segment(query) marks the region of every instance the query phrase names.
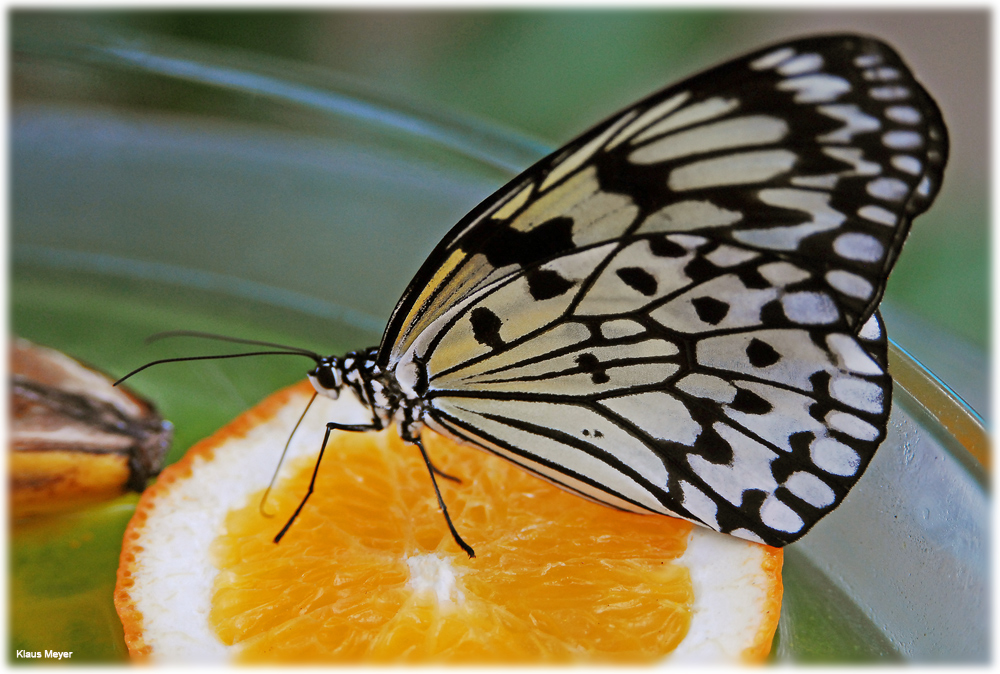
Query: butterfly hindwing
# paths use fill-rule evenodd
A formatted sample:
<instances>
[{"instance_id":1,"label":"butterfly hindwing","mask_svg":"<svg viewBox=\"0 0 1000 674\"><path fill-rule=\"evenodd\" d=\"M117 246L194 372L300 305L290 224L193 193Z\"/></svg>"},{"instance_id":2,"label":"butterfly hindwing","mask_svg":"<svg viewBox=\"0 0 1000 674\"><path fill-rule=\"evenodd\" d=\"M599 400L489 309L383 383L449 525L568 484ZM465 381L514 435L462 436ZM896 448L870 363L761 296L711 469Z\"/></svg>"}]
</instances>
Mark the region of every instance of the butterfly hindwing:
<instances>
[{"instance_id":1,"label":"butterfly hindwing","mask_svg":"<svg viewBox=\"0 0 1000 674\"><path fill-rule=\"evenodd\" d=\"M784 544L798 536L842 499L883 439L891 394L890 381L884 370L886 341L875 316L861 336L852 334L841 316L820 325L806 324L798 306L816 295L817 279L785 262L761 254L732 265L737 255L711 255L723 246L683 234L639 238L631 244L647 251L679 238L692 248L676 259L690 263L701 255L723 265L707 280L688 280L661 297L617 290L622 302L615 308L606 297L591 308L585 300L601 286L593 278L610 277L620 281L615 259L628 256L631 246L601 245L547 262L539 269L557 269L574 283L560 296L532 302L528 274L512 274L446 313L428 333L437 336L424 363L429 377L427 423L499 453L572 490L619 507L674 514L772 544ZM518 307L533 307L530 329Z\"/></svg>"},{"instance_id":2,"label":"butterfly hindwing","mask_svg":"<svg viewBox=\"0 0 1000 674\"><path fill-rule=\"evenodd\" d=\"M884 329L875 310L912 218L927 208L938 189L948 148L943 124L934 104L892 50L875 40L844 36L799 41L753 53L657 93L603 123L531 168L469 214L436 249L399 302L383 339L378 359L392 369L418 364L426 381L425 423L489 450L577 493L620 508L674 514L725 532L779 546L794 541L844 498L885 436L891 396Z\"/></svg>"}]
</instances>

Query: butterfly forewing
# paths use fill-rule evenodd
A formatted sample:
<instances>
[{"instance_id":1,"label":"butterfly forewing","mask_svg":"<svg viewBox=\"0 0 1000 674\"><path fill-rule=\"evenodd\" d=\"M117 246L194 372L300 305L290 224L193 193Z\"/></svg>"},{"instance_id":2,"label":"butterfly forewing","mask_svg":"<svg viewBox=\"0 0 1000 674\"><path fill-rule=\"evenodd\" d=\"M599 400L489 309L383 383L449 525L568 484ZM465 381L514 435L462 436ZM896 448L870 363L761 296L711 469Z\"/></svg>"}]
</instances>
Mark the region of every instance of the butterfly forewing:
<instances>
[{"instance_id":1,"label":"butterfly forewing","mask_svg":"<svg viewBox=\"0 0 1000 674\"><path fill-rule=\"evenodd\" d=\"M913 216L927 208L940 184L948 144L938 109L894 53L878 41L848 36L805 40L760 51L655 94L607 121L531 168L471 213L437 248L399 302L384 336L378 359L390 368L417 362L426 370L426 423L502 455L577 493L622 508L675 514L729 533L780 546L797 538L844 498L884 437L892 388L886 369L886 335L875 310Z\"/></svg>"}]
</instances>

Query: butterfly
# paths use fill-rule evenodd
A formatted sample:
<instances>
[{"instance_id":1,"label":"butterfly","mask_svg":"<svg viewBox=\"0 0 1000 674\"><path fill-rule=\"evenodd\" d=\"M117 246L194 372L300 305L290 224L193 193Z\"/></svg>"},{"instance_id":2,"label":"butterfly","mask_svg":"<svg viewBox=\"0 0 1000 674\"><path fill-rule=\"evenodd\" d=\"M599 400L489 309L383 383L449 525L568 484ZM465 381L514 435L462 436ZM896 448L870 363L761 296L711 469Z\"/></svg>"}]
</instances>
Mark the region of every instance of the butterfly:
<instances>
[{"instance_id":1,"label":"butterfly","mask_svg":"<svg viewBox=\"0 0 1000 674\"><path fill-rule=\"evenodd\" d=\"M940 187L947 155L947 133L938 107L891 48L869 37L838 35L796 40L756 51L661 90L614 115L529 168L466 215L432 251L397 303L378 347L320 358L308 375L318 393L334 398L349 391L371 411L370 424L328 423L324 449L332 430L367 431L395 425L401 437L422 451L444 518L457 544L473 556L449 517L434 476L455 479L432 464L419 438L424 427L491 452L577 495L623 510L677 517L744 539L781 547L796 540L844 500L886 436L893 384L887 369L887 336L877 308L913 218L929 207Z\"/></svg>"}]
</instances>

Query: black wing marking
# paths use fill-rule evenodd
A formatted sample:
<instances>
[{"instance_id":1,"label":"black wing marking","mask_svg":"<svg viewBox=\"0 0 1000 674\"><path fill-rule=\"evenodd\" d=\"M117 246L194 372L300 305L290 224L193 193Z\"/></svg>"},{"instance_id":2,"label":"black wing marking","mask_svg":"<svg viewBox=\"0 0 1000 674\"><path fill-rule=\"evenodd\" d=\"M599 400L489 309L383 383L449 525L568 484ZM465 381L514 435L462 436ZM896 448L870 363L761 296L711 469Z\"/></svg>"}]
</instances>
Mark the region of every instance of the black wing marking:
<instances>
[{"instance_id":1,"label":"black wing marking","mask_svg":"<svg viewBox=\"0 0 1000 674\"><path fill-rule=\"evenodd\" d=\"M886 338L876 317L856 336L818 276L777 257L684 234L635 235L619 242L598 245L549 261L529 272L510 275L442 316L426 346L428 424L488 449L572 491L616 507L677 515L741 537L781 546L798 538L841 501L862 473L885 434L891 398L891 381L886 372ZM557 273L566 290L543 301L533 299L530 278L544 272ZM638 281L621 271L640 268L653 249L674 253L651 280Z\"/></svg>"},{"instance_id":2,"label":"black wing marking","mask_svg":"<svg viewBox=\"0 0 1000 674\"><path fill-rule=\"evenodd\" d=\"M884 438L891 399L885 333L875 310L912 218L927 208L940 186L948 143L939 110L891 49L873 39L838 36L803 40L758 51L655 94L607 121L530 169L467 216L436 249L394 310L377 357L389 369L419 361L428 375L424 419L429 425L491 450L572 491L617 507L674 514L738 536L782 546L798 538L845 497Z\"/></svg>"},{"instance_id":3,"label":"black wing marking","mask_svg":"<svg viewBox=\"0 0 1000 674\"><path fill-rule=\"evenodd\" d=\"M491 282L582 245L615 239L642 227L705 232L722 241L738 235L740 243L825 267L824 279L856 330L873 313L912 218L928 207L939 188L947 153L947 136L937 107L891 48L874 39L848 35L805 39L760 50L656 93L601 124L527 170L472 211L440 243L411 282L392 315L379 348L379 363L384 366L399 359L417 337L446 310Z\"/></svg>"}]
</instances>

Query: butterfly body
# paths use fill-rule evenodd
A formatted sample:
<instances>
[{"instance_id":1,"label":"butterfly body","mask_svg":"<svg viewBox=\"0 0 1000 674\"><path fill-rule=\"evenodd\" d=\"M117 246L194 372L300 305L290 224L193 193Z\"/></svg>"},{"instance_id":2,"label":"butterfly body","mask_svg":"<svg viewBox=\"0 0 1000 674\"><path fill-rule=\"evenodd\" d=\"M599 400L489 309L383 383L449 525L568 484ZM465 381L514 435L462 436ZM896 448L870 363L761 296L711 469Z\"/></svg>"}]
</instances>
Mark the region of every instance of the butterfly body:
<instances>
[{"instance_id":1,"label":"butterfly body","mask_svg":"<svg viewBox=\"0 0 1000 674\"><path fill-rule=\"evenodd\" d=\"M366 429L380 430L394 423L403 439L411 441L420 437L425 409L426 378L402 385L393 372L387 371L376 363L377 347L351 352L342 357L331 356L319 358L316 367L307 374L317 393L337 400L345 390L350 391L372 415L371 423L366 425Z\"/></svg>"},{"instance_id":2,"label":"butterfly body","mask_svg":"<svg viewBox=\"0 0 1000 674\"><path fill-rule=\"evenodd\" d=\"M681 517L725 533L778 546L794 542L845 498L886 436L893 384L887 370L887 336L876 309L913 217L928 208L940 186L947 154L947 134L937 106L891 49L875 39L847 35L804 39L760 50L660 91L610 118L527 170L461 220L427 259L397 304L378 348L318 360L310 376L318 392L335 398L347 388L372 412L369 425L328 424L328 429L377 430L394 423L403 438L419 447L424 426L490 451L574 493L625 510ZM472 554L457 533L437 493L455 541ZM450 477L433 466L424 451L430 474Z\"/></svg>"}]
</instances>

